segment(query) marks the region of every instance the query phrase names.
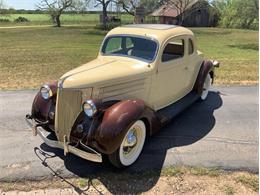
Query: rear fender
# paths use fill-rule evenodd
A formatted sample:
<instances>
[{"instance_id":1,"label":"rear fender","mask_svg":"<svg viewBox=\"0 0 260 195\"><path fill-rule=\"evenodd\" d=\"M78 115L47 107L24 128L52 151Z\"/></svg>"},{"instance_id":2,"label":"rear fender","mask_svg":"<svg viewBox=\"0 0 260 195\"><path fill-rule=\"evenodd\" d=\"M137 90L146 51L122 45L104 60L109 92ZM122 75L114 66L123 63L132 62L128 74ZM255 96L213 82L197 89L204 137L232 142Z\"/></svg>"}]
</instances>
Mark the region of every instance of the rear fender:
<instances>
[{"instance_id":1,"label":"rear fender","mask_svg":"<svg viewBox=\"0 0 260 195\"><path fill-rule=\"evenodd\" d=\"M193 88L193 89L197 94L201 95L203 90L203 85L208 74L210 74L210 75L212 79L212 84L214 80L214 66L212 62L212 61L205 60L202 64L199 71L195 84Z\"/></svg>"}]
</instances>

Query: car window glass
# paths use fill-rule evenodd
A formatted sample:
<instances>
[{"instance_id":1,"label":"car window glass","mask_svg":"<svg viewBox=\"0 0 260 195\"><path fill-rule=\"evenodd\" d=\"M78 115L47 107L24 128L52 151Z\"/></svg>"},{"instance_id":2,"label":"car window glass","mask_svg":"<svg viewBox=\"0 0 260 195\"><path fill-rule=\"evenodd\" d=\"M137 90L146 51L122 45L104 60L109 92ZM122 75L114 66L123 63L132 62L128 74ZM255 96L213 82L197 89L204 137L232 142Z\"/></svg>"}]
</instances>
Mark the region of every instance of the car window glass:
<instances>
[{"instance_id":1,"label":"car window glass","mask_svg":"<svg viewBox=\"0 0 260 195\"><path fill-rule=\"evenodd\" d=\"M143 60L149 61L153 60L156 55L157 49L157 43L154 41L146 38L129 36L117 36L113 37L109 37L105 40L101 50L104 55L115 55L136 58Z\"/></svg>"},{"instance_id":2,"label":"car window glass","mask_svg":"<svg viewBox=\"0 0 260 195\"><path fill-rule=\"evenodd\" d=\"M174 60L180 58L184 56L184 40L182 39L175 39L177 40L170 41L166 46L164 49L162 57L162 62L166 62L172 60Z\"/></svg>"},{"instance_id":3,"label":"car window glass","mask_svg":"<svg viewBox=\"0 0 260 195\"><path fill-rule=\"evenodd\" d=\"M193 54L194 52L194 47L193 42L190 38L189 41L189 55Z\"/></svg>"},{"instance_id":4,"label":"car window glass","mask_svg":"<svg viewBox=\"0 0 260 195\"><path fill-rule=\"evenodd\" d=\"M133 43L131 38L129 37L127 37L126 40L126 48L128 49L133 47Z\"/></svg>"},{"instance_id":5,"label":"car window glass","mask_svg":"<svg viewBox=\"0 0 260 195\"><path fill-rule=\"evenodd\" d=\"M114 53L119 51L123 48L121 48L122 42L122 38L120 37L113 37L115 38L110 38L107 43L105 50L106 53Z\"/></svg>"}]
</instances>

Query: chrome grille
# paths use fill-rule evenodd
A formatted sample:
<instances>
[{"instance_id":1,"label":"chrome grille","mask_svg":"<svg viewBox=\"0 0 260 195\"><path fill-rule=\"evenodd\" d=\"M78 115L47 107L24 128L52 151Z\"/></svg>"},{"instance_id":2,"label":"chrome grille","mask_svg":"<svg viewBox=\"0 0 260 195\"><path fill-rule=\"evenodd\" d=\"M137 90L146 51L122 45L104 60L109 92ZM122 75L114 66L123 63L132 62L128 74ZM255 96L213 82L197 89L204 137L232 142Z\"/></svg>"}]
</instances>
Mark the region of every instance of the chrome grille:
<instances>
[{"instance_id":1,"label":"chrome grille","mask_svg":"<svg viewBox=\"0 0 260 195\"><path fill-rule=\"evenodd\" d=\"M76 118L81 110L82 100L82 93L80 90L68 89L60 89L58 90L57 99L56 111L55 120L55 129L57 137L60 141L63 141L64 137L65 134L69 140L69 138L71 129Z\"/></svg>"}]
</instances>

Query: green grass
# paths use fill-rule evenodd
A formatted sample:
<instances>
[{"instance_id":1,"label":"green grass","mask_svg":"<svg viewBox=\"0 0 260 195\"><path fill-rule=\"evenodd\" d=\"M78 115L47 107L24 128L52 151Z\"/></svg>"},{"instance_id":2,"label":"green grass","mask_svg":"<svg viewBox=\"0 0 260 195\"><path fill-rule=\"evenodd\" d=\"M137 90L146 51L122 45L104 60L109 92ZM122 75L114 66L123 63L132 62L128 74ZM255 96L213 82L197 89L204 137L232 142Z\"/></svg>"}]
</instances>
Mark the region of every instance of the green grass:
<instances>
[{"instance_id":1,"label":"green grass","mask_svg":"<svg viewBox=\"0 0 260 195\"><path fill-rule=\"evenodd\" d=\"M225 185L223 191L224 191L226 195L231 195L235 194L235 191L233 187L228 185Z\"/></svg>"},{"instance_id":2,"label":"green grass","mask_svg":"<svg viewBox=\"0 0 260 195\"><path fill-rule=\"evenodd\" d=\"M253 190L257 192L259 191L259 179L257 177L253 176L249 176L241 175L242 176L238 176L236 179L236 181L241 183L245 185L250 187Z\"/></svg>"},{"instance_id":3,"label":"green grass","mask_svg":"<svg viewBox=\"0 0 260 195\"><path fill-rule=\"evenodd\" d=\"M217 71L216 83L220 84L253 84L258 82L258 46L259 42L258 37L258 31L243 30L233 29L209 28L193 28L192 30L196 35L197 40L198 44L198 49L204 53L206 58L220 60L221 66Z\"/></svg>"},{"instance_id":4,"label":"green grass","mask_svg":"<svg viewBox=\"0 0 260 195\"><path fill-rule=\"evenodd\" d=\"M10 20L12 22L8 23L0 23L0 26L4 26L21 25L51 25L52 23L48 14L11 14L7 16L0 16L0 18L6 18ZM93 24L93 25L99 22L99 14L62 14L61 17L61 21L62 25L68 25L85 24L83 25L89 24ZM122 23L132 23L133 21L133 16L131 16L127 14L121 14L121 19ZM27 18L30 22L22 24L16 23L14 23L14 20L19 17L19 16ZM112 14L110 15L114 15L116 14Z\"/></svg>"},{"instance_id":5,"label":"green grass","mask_svg":"<svg viewBox=\"0 0 260 195\"><path fill-rule=\"evenodd\" d=\"M58 28L53 27L0 29L0 89L14 89L37 88L43 83L49 80L53 80L57 79L67 71L91 60L96 57L101 43L106 32L95 30L89 26L69 26ZM234 30L215 28L192 28L196 35L198 44L198 49L205 53L205 58L220 60L221 66L216 72L216 84L253 84L258 82L258 31Z\"/></svg>"},{"instance_id":6,"label":"green grass","mask_svg":"<svg viewBox=\"0 0 260 195\"><path fill-rule=\"evenodd\" d=\"M221 173L222 172L218 169L212 168L211 169L202 167L191 167L190 169L190 173L194 175L197 175L201 176L206 175L213 177L218 177Z\"/></svg>"},{"instance_id":7,"label":"green grass","mask_svg":"<svg viewBox=\"0 0 260 195\"><path fill-rule=\"evenodd\" d=\"M0 70L1 68L0 77L0 88L10 89L25 88L33 88L38 87L41 83L59 78L63 74L69 70L95 58L103 38L104 34L95 34L92 29L78 27L68 28L70 27L60 28L48 27L50 28L8 29L0 30Z\"/></svg>"}]
</instances>

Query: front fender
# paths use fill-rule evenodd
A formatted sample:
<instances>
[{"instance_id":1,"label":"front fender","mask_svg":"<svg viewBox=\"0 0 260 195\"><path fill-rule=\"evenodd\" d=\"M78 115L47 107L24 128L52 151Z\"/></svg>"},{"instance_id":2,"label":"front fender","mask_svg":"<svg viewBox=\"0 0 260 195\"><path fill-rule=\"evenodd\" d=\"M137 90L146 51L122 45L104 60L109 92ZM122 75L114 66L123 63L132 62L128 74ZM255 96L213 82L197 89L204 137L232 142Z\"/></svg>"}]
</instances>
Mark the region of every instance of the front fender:
<instances>
[{"instance_id":1,"label":"front fender","mask_svg":"<svg viewBox=\"0 0 260 195\"><path fill-rule=\"evenodd\" d=\"M144 111L145 107L145 103L141 100L125 100L119 102L108 108L105 112L101 123L99 127L95 132L94 137L95 142L98 149L107 154L111 154L112 153L119 148L120 145L129 127L137 120L141 117Z\"/></svg>"},{"instance_id":2,"label":"front fender","mask_svg":"<svg viewBox=\"0 0 260 195\"><path fill-rule=\"evenodd\" d=\"M56 101L57 86L57 82L52 82L54 83L48 83L48 84L53 92L53 95L50 99L46 100L43 98L40 91L38 91L34 99L32 106L31 115L32 117L41 121L47 121L48 119L50 110L54 109L54 108Z\"/></svg>"}]
</instances>

